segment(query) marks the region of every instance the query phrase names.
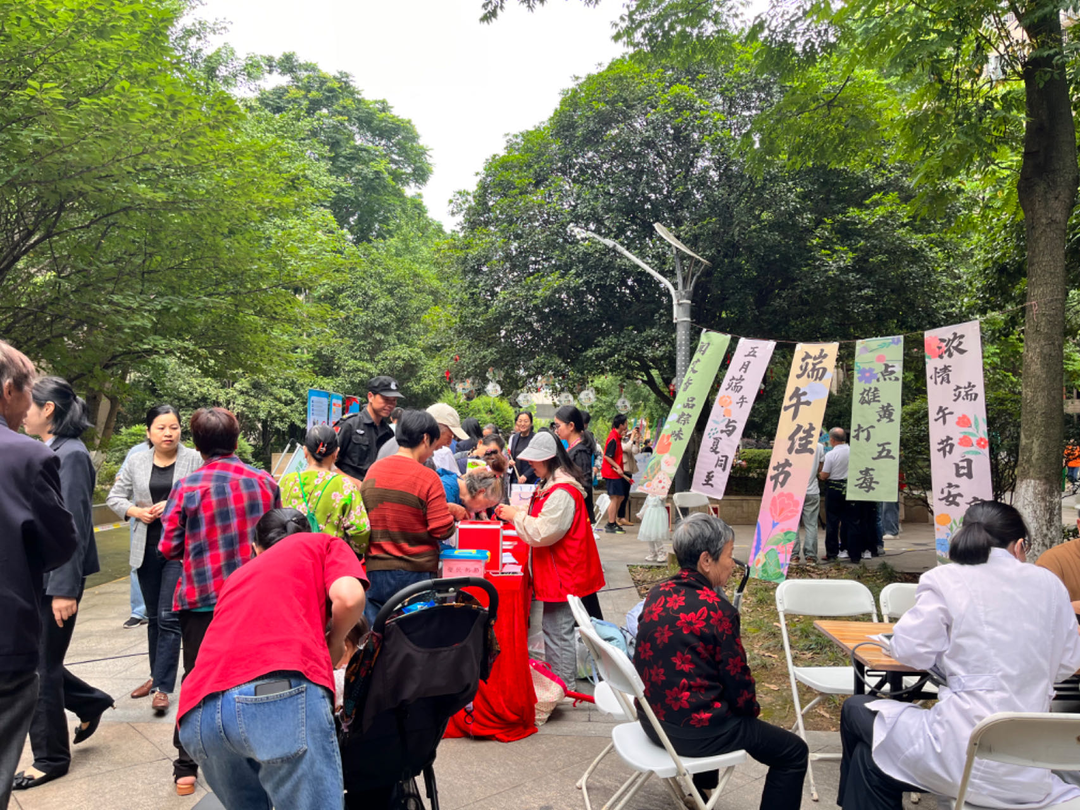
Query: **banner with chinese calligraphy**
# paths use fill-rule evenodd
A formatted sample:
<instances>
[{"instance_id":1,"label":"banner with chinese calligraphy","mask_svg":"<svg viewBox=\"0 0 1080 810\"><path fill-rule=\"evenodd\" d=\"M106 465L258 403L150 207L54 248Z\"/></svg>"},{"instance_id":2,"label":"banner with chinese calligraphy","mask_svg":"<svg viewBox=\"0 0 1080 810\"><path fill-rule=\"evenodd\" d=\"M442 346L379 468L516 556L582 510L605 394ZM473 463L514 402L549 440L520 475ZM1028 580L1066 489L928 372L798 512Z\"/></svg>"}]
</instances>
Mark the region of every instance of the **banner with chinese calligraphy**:
<instances>
[{"instance_id":1,"label":"banner with chinese calligraphy","mask_svg":"<svg viewBox=\"0 0 1080 810\"><path fill-rule=\"evenodd\" d=\"M666 497L697 420L705 405L710 389L730 342L730 335L704 331L671 411L655 444L654 450L642 476L639 489L649 494L662 498Z\"/></svg>"},{"instance_id":2,"label":"banner with chinese calligraphy","mask_svg":"<svg viewBox=\"0 0 1080 810\"><path fill-rule=\"evenodd\" d=\"M859 501L894 502L898 499L901 386L903 354L903 338L899 336L860 340L856 342L850 442L850 454L846 496L848 500Z\"/></svg>"},{"instance_id":3,"label":"banner with chinese calligraphy","mask_svg":"<svg viewBox=\"0 0 1080 810\"><path fill-rule=\"evenodd\" d=\"M817 441L820 434L838 349L838 343L797 345L785 393L750 557L751 575L760 579L779 582L784 580L797 533L810 476L817 472L813 468Z\"/></svg>"},{"instance_id":4,"label":"banner with chinese calligraphy","mask_svg":"<svg viewBox=\"0 0 1080 810\"><path fill-rule=\"evenodd\" d=\"M739 342L712 409L696 464L691 490L717 499L722 499L745 425L775 346L773 341L742 338Z\"/></svg>"},{"instance_id":5,"label":"banner with chinese calligraphy","mask_svg":"<svg viewBox=\"0 0 1080 810\"><path fill-rule=\"evenodd\" d=\"M980 329L978 320L925 332L925 346L931 468L936 545L939 558L947 558L949 543L972 500L993 498L985 406L985 397Z\"/></svg>"}]
</instances>

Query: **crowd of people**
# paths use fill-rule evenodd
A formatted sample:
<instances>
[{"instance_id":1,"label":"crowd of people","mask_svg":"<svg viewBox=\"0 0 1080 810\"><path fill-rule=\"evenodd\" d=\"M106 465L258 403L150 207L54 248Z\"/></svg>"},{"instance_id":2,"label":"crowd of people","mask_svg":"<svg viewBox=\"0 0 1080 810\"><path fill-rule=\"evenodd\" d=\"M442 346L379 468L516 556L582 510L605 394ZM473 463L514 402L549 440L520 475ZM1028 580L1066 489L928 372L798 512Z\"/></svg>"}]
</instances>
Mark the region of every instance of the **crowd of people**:
<instances>
[{"instance_id":1,"label":"crowd of people","mask_svg":"<svg viewBox=\"0 0 1080 810\"><path fill-rule=\"evenodd\" d=\"M604 580L592 526L593 470L601 464L585 416L575 408L560 410L554 431L534 431L531 413L520 413L509 446L494 426L461 419L453 407L440 403L423 410L401 409L398 382L383 375L370 381L366 406L332 426L310 428L302 446L307 469L275 478L237 458L240 425L235 415L221 407L200 408L185 423L176 409L164 403L145 414L146 441L129 452L106 498L108 506L131 525L129 562L146 614L149 678L130 694L161 715L169 711L180 678L173 779L178 795L192 795L200 772L227 807L323 808L340 804L343 783L334 732L335 678L384 603L404 587L436 577L441 552L453 542L459 521L494 514L511 523L531 548L535 597L543 603L548 662L569 684L577 674L572 620L565 595L583 596L596 616ZM73 743L91 738L115 698L74 676L64 665L86 579L99 570L91 513L96 474L89 452L79 437L91 426L87 407L66 381L38 375L29 358L0 341L0 531L19 542L4 544L0 599L20 631L0 638L0 806L6 806L11 790L28 790L66 775L72 758L65 710L79 717ZM527 508L508 506L510 487L516 483L537 486ZM34 764L14 774L28 732Z\"/></svg>"},{"instance_id":2,"label":"crowd of people","mask_svg":"<svg viewBox=\"0 0 1080 810\"><path fill-rule=\"evenodd\" d=\"M536 430L530 413L518 413L511 440L440 403L423 410L401 409L397 381L383 375L370 381L367 406L334 427L316 425L304 438L305 470L275 479L236 457L241 425L230 411L212 406L195 411L185 426L177 410L163 403L145 414L146 443L130 452L108 495L108 507L132 523L130 559L147 610L149 679L130 694L167 713L180 676L173 775L176 793L191 796L200 773L226 807L340 808L346 800L335 722L342 672L381 607L402 588L432 579L460 521L489 514L509 523L530 549L534 598L541 603L545 657L553 672L570 685L577 679L575 624L566 595L578 596L599 619L598 592L606 586L593 526L596 474L606 484L606 531L617 531L638 440L624 416L616 415L602 449L588 431L588 416L570 405L556 411L552 430ZM1080 540L1054 548L1034 566L1025 566L1028 530L1016 509L1003 503L980 502L971 506L949 546L952 562L922 575L913 607L896 623L890 649L897 660L917 670L933 670L945 683L932 707L870 697L848 698L841 715L842 765L837 803L846 809L898 810L908 790L956 795L969 734L978 722L996 711L1046 712L1056 683L1080 670ZM0 809L14 790L28 790L66 775L75 745L91 737L115 699L64 667L87 577L99 570L91 510L96 470L80 437L90 425L88 409L65 380L37 374L31 360L0 340L0 602L8 629L0 635ZM659 727L642 715L643 731L656 743L664 735L680 755L695 757L742 750L768 767L761 808L799 808L809 753L803 738L761 720L755 683L740 636L740 615L723 593L734 568L734 531L717 517L696 513L679 522L670 537L679 572L651 589L641 610L633 659ZM982 805L1042 807L1080 797L1080 788L1048 772L995 762L976 769L969 794ZM829 501L828 556L861 559L863 549L850 533L872 519ZM831 450L816 461L828 502L845 478L846 437L840 429L830 431ZM536 486L527 506L508 503L512 485ZM14 773L27 735L34 764ZM702 790L716 786L716 772L694 776ZM80 720L70 738L66 710Z\"/></svg>"}]
</instances>

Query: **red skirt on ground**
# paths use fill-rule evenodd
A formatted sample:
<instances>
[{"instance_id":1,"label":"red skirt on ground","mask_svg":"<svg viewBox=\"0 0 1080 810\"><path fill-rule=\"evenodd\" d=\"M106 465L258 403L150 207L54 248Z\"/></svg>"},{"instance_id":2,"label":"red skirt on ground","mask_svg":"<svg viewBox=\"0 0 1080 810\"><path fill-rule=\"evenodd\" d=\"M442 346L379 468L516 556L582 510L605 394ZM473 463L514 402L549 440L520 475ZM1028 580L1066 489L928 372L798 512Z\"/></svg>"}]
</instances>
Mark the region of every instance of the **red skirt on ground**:
<instances>
[{"instance_id":1,"label":"red skirt on ground","mask_svg":"<svg viewBox=\"0 0 1080 810\"><path fill-rule=\"evenodd\" d=\"M527 640L528 632L528 614L531 597L525 575L496 575L487 577L495 586L499 594L499 609L494 628L501 651L486 682L481 681L471 712L467 708L453 716L447 728L444 738L470 737L490 738L503 742L517 741L537 732L535 720L535 695L529 663Z\"/></svg>"}]
</instances>

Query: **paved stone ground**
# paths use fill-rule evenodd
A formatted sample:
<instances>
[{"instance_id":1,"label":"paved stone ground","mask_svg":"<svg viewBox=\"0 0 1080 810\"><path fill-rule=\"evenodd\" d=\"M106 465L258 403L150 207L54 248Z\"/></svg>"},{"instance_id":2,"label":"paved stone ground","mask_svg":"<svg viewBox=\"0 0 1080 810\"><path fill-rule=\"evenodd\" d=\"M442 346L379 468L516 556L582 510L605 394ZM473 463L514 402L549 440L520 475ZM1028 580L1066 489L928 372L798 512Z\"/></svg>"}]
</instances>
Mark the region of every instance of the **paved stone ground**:
<instances>
[{"instance_id":1,"label":"paved stone ground","mask_svg":"<svg viewBox=\"0 0 1080 810\"><path fill-rule=\"evenodd\" d=\"M123 630L121 624L128 614L128 579L122 579L89 589L84 597L68 659L72 672L116 696L116 710L107 712L95 737L76 748L69 775L42 787L14 794L12 806L24 810L130 810L190 808L205 810L218 805L200 781L194 797L177 798L171 782L172 731L176 710L161 719L152 714L148 699L132 700L127 694L148 677L145 628ZM567 707L559 708L539 733L514 744L475 740L447 740L440 746L436 767L442 808L549 810L583 807L580 791L573 786L590 761L606 746L612 724L591 706ZM601 535L600 546L609 587L600 596L605 615L619 621L638 600L626 565L641 561L647 549L631 531L625 535ZM889 549L884 561L904 570L924 570L934 564L932 527L906 525L896 549ZM766 769L752 761L736 771L718 807L727 810L758 807ZM590 783L593 802L598 808L631 773L613 754L600 766ZM807 786L803 808L832 808L838 779L838 762L819 762L815 769L822 801L811 803ZM674 807L667 790L654 778L629 805L634 810ZM812 750L839 752L839 734L815 731L811 736ZM746 557L752 537L752 526L737 527L736 556ZM925 797L919 808L935 810L933 798ZM20 767L32 762L28 743Z\"/></svg>"}]
</instances>

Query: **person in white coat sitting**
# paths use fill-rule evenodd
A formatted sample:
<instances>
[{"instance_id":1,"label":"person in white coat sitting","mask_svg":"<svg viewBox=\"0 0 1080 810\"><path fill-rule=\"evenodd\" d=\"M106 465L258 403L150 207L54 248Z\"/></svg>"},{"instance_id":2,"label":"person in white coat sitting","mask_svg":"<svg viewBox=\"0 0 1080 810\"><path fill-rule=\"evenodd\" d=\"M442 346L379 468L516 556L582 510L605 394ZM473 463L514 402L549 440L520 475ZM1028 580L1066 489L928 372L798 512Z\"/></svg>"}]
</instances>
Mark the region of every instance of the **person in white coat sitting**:
<instances>
[{"instance_id":1,"label":"person in white coat sitting","mask_svg":"<svg viewBox=\"0 0 1080 810\"><path fill-rule=\"evenodd\" d=\"M1017 509L1005 504L987 501L972 504L949 545L951 563L926 572L921 577L914 606L896 623L891 644L893 658L918 670L936 670L946 678L937 703L928 709L897 701L858 696L847 699L841 713L842 760L838 804L846 810L900 810L904 791L922 791L955 798L962 775L970 733L977 724L995 712L1048 712L1054 684L1080 670L1080 635L1067 591L1059 579L1045 569L1024 564L1027 528ZM968 795L970 803L993 808L1046 808L1080 797L1080 791L1046 770L982 761L973 770Z\"/></svg>"}]
</instances>

